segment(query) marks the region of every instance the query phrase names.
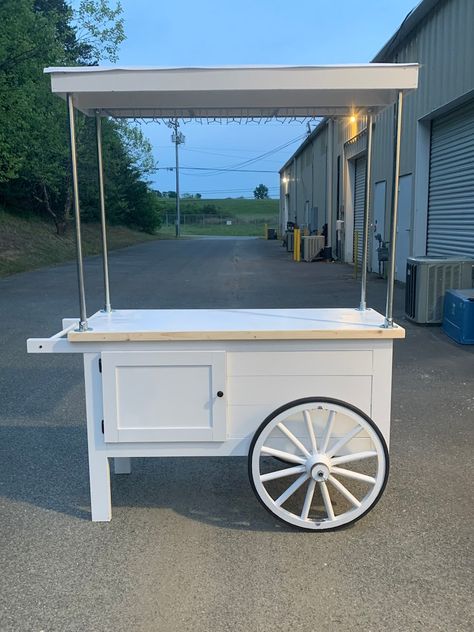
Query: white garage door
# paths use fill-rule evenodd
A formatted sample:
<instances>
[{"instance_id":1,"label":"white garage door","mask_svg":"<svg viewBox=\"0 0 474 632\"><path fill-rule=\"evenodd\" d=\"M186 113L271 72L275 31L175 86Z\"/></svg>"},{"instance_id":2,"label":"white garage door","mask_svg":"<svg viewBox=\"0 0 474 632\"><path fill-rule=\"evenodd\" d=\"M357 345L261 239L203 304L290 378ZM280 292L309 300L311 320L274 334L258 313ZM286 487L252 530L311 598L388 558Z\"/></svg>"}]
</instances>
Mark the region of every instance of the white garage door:
<instances>
[{"instance_id":1,"label":"white garage door","mask_svg":"<svg viewBox=\"0 0 474 632\"><path fill-rule=\"evenodd\" d=\"M365 180L366 176L366 157L363 156L355 160L354 191L354 246L353 250L354 254L354 260L355 262L356 242L356 231L358 235L357 245L357 257L359 269L362 261L363 243L364 217Z\"/></svg>"},{"instance_id":2,"label":"white garage door","mask_svg":"<svg viewBox=\"0 0 474 632\"><path fill-rule=\"evenodd\" d=\"M457 255L474 256L474 100L468 104L432 122L428 217L427 254L444 256Z\"/></svg>"}]
</instances>

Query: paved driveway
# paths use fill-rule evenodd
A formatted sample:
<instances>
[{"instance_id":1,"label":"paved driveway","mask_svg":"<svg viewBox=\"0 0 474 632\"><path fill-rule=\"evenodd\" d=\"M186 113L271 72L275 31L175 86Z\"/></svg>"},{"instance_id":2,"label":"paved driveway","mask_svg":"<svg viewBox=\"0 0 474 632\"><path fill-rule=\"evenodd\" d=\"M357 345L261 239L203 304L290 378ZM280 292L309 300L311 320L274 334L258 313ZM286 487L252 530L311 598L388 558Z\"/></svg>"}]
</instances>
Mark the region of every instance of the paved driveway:
<instances>
[{"instance_id":1,"label":"paved driveway","mask_svg":"<svg viewBox=\"0 0 474 632\"><path fill-rule=\"evenodd\" d=\"M48 335L60 329L60 317L77 315L76 281L73 263L0 279L1 560L0 632L133 631L253 632L374 631L472 631L472 507L474 399L474 349L456 346L437 329L407 325L407 339L396 344L395 358L391 479L379 506L351 528L333 533L300 533L276 523L251 494L244 458L136 460L131 476L113 479L113 522L93 525L89 520L87 462L81 356L27 356L26 337ZM339 264L293 264L278 243L238 239L152 242L112 253L112 300L115 307L297 307L358 305L358 289L350 268ZM87 260L88 313L101 307L100 261L95 257ZM370 278L369 299L372 306L384 309L384 282ZM401 291L397 291L397 315L401 318Z\"/></svg>"}]
</instances>

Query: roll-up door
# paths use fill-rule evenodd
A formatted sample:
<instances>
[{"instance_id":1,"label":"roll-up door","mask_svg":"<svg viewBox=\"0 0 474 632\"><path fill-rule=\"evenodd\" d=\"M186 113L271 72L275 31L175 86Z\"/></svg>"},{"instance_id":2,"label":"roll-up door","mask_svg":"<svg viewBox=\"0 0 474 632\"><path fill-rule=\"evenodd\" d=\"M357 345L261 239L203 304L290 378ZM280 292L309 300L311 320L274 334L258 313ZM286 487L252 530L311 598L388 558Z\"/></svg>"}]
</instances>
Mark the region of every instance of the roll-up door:
<instances>
[{"instance_id":1,"label":"roll-up door","mask_svg":"<svg viewBox=\"0 0 474 632\"><path fill-rule=\"evenodd\" d=\"M363 243L364 215L365 181L366 175L366 156L363 156L355 160L354 191L354 260L355 262L356 242L356 233L358 234L357 245L357 249L358 255L357 257L359 269L362 261Z\"/></svg>"},{"instance_id":2,"label":"roll-up door","mask_svg":"<svg viewBox=\"0 0 474 632\"><path fill-rule=\"evenodd\" d=\"M474 256L474 100L467 105L463 106L444 116L433 120L431 135L430 170L428 213L427 254L431 256L436 255L446 256L457 255Z\"/></svg>"}]
</instances>

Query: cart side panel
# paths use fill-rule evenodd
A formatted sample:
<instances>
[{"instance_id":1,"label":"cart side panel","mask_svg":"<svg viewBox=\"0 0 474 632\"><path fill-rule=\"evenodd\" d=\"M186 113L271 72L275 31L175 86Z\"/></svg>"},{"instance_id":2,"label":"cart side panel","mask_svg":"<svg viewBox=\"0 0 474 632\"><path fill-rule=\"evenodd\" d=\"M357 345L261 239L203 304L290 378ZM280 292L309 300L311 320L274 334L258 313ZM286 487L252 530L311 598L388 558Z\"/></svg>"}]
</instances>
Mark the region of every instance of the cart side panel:
<instances>
[{"instance_id":1,"label":"cart side panel","mask_svg":"<svg viewBox=\"0 0 474 632\"><path fill-rule=\"evenodd\" d=\"M262 421L273 411L283 405L302 398L313 397L324 397L336 399L352 404L370 416L371 414L372 376L335 376L292 375L288 376L265 376L233 377L229 378L229 395L230 399L229 416L229 436L240 437L255 431Z\"/></svg>"},{"instance_id":2,"label":"cart side panel","mask_svg":"<svg viewBox=\"0 0 474 632\"><path fill-rule=\"evenodd\" d=\"M250 437L267 415L284 404L304 397L324 397L338 399L360 409L376 422L388 444L390 428L390 409L392 340L382 341L362 341L353 343L345 348L336 343L334 348L314 349L308 342L308 351L302 350L300 345L294 352L287 347L280 351L277 343L273 352L253 350L229 352L227 356L229 403L229 437Z\"/></svg>"}]
</instances>

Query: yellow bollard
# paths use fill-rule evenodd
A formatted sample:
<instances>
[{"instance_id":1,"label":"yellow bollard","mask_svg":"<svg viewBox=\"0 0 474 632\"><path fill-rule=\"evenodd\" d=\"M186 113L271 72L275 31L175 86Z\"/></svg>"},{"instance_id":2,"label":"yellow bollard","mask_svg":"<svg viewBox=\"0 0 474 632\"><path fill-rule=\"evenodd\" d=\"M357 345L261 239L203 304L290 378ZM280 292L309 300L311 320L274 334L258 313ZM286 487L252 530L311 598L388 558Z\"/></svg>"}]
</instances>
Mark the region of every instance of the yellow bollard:
<instances>
[{"instance_id":1,"label":"yellow bollard","mask_svg":"<svg viewBox=\"0 0 474 632\"><path fill-rule=\"evenodd\" d=\"M264 225L264 239L268 240L268 225L266 222Z\"/></svg>"},{"instance_id":2,"label":"yellow bollard","mask_svg":"<svg viewBox=\"0 0 474 632\"><path fill-rule=\"evenodd\" d=\"M301 230L295 227L294 232L294 249L293 253L294 257L294 261L299 262L301 259Z\"/></svg>"}]
</instances>

